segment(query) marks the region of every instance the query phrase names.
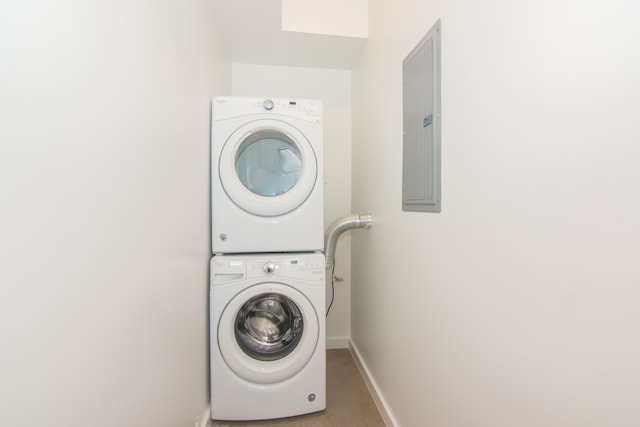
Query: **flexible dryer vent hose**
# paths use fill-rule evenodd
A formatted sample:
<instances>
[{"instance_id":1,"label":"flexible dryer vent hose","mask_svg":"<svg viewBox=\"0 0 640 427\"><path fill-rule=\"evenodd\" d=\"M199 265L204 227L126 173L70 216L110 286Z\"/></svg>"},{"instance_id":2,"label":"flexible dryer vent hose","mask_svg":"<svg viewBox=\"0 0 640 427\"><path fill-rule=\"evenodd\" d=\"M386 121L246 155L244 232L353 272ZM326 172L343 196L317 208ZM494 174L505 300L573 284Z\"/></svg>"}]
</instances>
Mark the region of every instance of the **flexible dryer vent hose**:
<instances>
[{"instance_id":1,"label":"flexible dryer vent hose","mask_svg":"<svg viewBox=\"0 0 640 427\"><path fill-rule=\"evenodd\" d=\"M325 233L325 249L326 265L327 269L332 268L335 263L335 254L338 237L343 233L348 230L356 228L369 228L372 226L373 218L371 214L355 214L335 220L327 229Z\"/></svg>"}]
</instances>

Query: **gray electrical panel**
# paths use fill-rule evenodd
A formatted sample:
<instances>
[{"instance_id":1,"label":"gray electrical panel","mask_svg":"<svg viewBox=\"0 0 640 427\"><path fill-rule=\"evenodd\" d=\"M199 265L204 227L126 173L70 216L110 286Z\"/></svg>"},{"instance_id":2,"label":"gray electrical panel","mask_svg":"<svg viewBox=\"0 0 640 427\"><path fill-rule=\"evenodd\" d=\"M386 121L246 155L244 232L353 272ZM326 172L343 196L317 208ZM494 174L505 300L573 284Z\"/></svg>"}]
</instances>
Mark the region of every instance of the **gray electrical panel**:
<instances>
[{"instance_id":1,"label":"gray electrical panel","mask_svg":"<svg viewBox=\"0 0 640 427\"><path fill-rule=\"evenodd\" d=\"M402 205L403 211L441 212L441 123L440 80L441 64L440 20L431 29L403 61L403 174Z\"/></svg>"}]
</instances>

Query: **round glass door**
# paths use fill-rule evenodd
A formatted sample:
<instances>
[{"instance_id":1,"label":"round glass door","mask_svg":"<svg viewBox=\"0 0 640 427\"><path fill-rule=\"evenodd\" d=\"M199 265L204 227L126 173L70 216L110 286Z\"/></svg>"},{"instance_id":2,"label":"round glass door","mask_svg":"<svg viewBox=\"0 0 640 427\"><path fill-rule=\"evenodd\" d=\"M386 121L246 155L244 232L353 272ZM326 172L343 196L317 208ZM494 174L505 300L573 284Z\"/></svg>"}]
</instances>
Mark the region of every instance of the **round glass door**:
<instances>
[{"instance_id":1,"label":"round glass door","mask_svg":"<svg viewBox=\"0 0 640 427\"><path fill-rule=\"evenodd\" d=\"M238 149L235 165L237 175L244 186L252 192L260 196L269 197L279 196L291 190L299 180L302 169L302 155L295 143L286 134L270 131L260 131L252 134L241 143Z\"/></svg>"},{"instance_id":2,"label":"round glass door","mask_svg":"<svg viewBox=\"0 0 640 427\"><path fill-rule=\"evenodd\" d=\"M303 333L304 323L301 311L294 301L284 295L272 293L266 293L252 298L241 307L236 317L235 337L239 346L248 356L261 361L271 361L280 359L291 353L299 343Z\"/></svg>"},{"instance_id":3,"label":"round glass door","mask_svg":"<svg viewBox=\"0 0 640 427\"><path fill-rule=\"evenodd\" d=\"M217 334L217 345L226 364L236 375L250 382L258 384L271 384L287 380L304 368L316 350L320 336L320 317L307 297L294 287L282 283L264 282L246 288L229 301L219 318Z\"/></svg>"},{"instance_id":4,"label":"round glass door","mask_svg":"<svg viewBox=\"0 0 640 427\"><path fill-rule=\"evenodd\" d=\"M218 168L221 183L227 195L238 207L252 214L269 217L283 215L294 210L304 203L315 187L318 170L317 160L313 148L305 136L294 127L287 123L271 119L262 119L247 123L236 130L225 143L221 151Z\"/></svg>"}]
</instances>

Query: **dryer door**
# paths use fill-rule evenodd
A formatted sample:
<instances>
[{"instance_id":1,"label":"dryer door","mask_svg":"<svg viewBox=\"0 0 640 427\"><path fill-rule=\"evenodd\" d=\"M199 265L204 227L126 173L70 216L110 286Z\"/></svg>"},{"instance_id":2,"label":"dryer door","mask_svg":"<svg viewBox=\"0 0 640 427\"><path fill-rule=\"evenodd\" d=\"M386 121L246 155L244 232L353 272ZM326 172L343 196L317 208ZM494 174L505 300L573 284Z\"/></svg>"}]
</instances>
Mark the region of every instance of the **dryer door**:
<instances>
[{"instance_id":1,"label":"dryer door","mask_svg":"<svg viewBox=\"0 0 640 427\"><path fill-rule=\"evenodd\" d=\"M246 289L233 298L222 313L217 331L220 350L225 362L235 374L253 383L268 384L280 382L292 377L306 365L315 352L319 336L319 320L318 315L309 300L301 293L292 287L279 283L262 283Z\"/></svg>"},{"instance_id":2,"label":"dryer door","mask_svg":"<svg viewBox=\"0 0 640 427\"><path fill-rule=\"evenodd\" d=\"M254 215L269 217L283 215L294 210L304 203L315 187L318 173L317 159L312 146L304 135L288 123L271 119L261 119L244 124L231 135L225 143L220 154L218 169L221 183L229 198L240 208Z\"/></svg>"}]
</instances>

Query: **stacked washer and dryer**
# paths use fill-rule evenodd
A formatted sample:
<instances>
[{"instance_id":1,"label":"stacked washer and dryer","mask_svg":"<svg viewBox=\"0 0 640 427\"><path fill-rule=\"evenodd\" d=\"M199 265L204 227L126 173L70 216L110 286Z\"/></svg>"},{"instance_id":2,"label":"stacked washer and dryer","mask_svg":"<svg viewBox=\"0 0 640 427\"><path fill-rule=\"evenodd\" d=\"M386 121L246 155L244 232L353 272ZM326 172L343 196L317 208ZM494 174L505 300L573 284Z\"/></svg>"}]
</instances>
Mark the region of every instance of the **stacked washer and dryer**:
<instances>
[{"instance_id":1,"label":"stacked washer and dryer","mask_svg":"<svg viewBox=\"0 0 640 427\"><path fill-rule=\"evenodd\" d=\"M323 187L323 138L322 103L312 100L217 97L212 100L212 253L210 283L211 418L218 420L253 420L286 417L323 410L326 406L325 385L325 281Z\"/></svg>"}]
</instances>

